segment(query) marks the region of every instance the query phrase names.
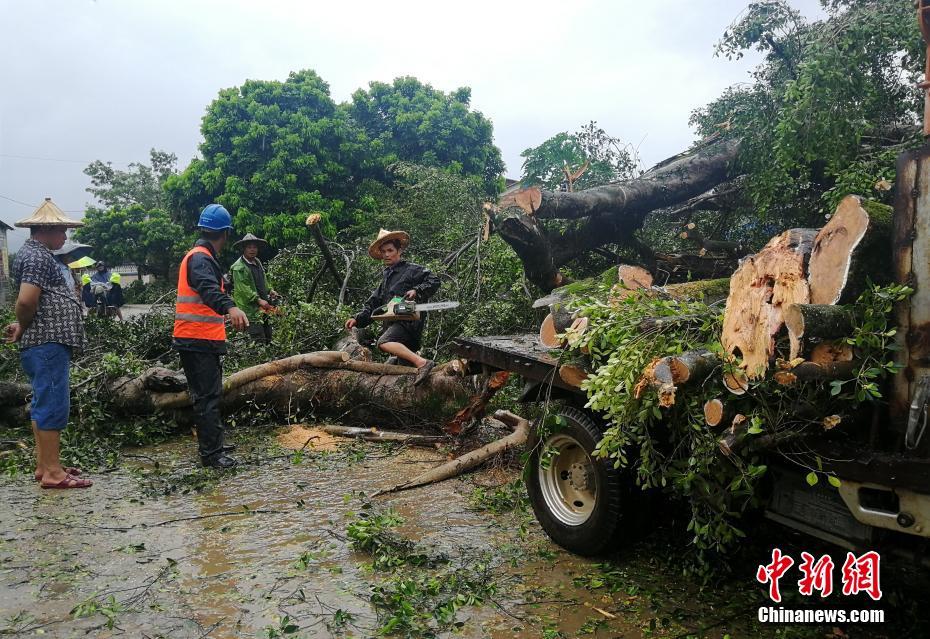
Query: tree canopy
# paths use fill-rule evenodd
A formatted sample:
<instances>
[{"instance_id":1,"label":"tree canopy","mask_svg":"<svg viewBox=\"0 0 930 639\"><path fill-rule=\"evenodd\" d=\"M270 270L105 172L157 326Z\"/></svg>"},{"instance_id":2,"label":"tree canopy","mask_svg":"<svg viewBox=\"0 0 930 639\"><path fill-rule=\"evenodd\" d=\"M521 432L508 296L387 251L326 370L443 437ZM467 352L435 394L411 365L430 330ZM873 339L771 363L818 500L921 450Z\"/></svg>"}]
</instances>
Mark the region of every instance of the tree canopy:
<instances>
[{"instance_id":1,"label":"tree canopy","mask_svg":"<svg viewBox=\"0 0 930 639\"><path fill-rule=\"evenodd\" d=\"M574 133L560 132L537 146L525 150L520 154L524 159L521 182L526 186L538 186L549 189L560 189L566 180L565 171L576 171L584 167L584 171L574 183L574 190L581 190L632 177L636 174L637 160L634 153L617 138L611 136L594 121L590 122Z\"/></svg>"},{"instance_id":2,"label":"tree canopy","mask_svg":"<svg viewBox=\"0 0 930 639\"><path fill-rule=\"evenodd\" d=\"M172 153L151 149L150 164L131 163L126 171L113 168L112 163L96 160L83 170L91 179L91 186L87 189L104 207L91 206L85 211L84 226L76 231L75 238L94 247L93 256L111 263L136 263L142 271L164 278L186 249L189 240L181 226L173 221L165 207L166 199L165 184L171 176L176 175L177 157Z\"/></svg>"},{"instance_id":3,"label":"tree canopy","mask_svg":"<svg viewBox=\"0 0 930 639\"><path fill-rule=\"evenodd\" d=\"M223 204L234 214L237 232L254 232L279 245L295 244L305 233L303 220L310 211L323 211L329 224L341 229L349 226L371 209L370 189L363 188L364 182L390 183L390 165L402 160L442 169L479 182L487 193L495 192L503 166L498 149L493 145L491 121L469 107L470 92L466 87L447 94L413 78L399 78L391 85L375 82L366 90L357 90L349 104L336 104L330 95L329 85L312 70L291 73L286 81L249 80L240 87L224 89L209 106L202 122L201 158L194 160L182 173L167 180L167 193L172 207L185 226L193 229L199 209L212 200Z\"/></svg>"}]
</instances>

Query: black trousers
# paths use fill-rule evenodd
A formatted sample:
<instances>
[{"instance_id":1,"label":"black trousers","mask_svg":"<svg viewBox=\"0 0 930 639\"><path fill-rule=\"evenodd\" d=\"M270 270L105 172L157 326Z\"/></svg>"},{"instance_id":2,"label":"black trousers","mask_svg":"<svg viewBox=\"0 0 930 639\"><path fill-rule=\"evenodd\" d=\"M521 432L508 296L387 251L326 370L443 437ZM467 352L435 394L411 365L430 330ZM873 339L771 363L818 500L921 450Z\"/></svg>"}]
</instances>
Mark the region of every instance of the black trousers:
<instances>
[{"instance_id":1,"label":"black trousers","mask_svg":"<svg viewBox=\"0 0 930 639\"><path fill-rule=\"evenodd\" d=\"M183 350L179 350L180 360L188 382L189 392L192 398L200 458L207 459L221 452L224 442L224 429L220 409L220 403L222 395L222 368L220 354Z\"/></svg>"}]
</instances>

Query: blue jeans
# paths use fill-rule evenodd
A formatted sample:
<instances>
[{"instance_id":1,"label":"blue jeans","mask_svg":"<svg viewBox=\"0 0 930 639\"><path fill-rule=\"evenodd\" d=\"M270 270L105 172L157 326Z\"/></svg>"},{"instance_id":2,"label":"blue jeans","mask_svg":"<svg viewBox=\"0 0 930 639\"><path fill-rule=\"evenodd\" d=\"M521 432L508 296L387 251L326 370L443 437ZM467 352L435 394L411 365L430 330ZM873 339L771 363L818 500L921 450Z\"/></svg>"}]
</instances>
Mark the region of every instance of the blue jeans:
<instances>
[{"instance_id":1,"label":"blue jeans","mask_svg":"<svg viewBox=\"0 0 930 639\"><path fill-rule=\"evenodd\" d=\"M68 424L70 405L70 370L71 348L60 343L46 343L21 350L20 357L23 368L29 378L33 391L31 406L31 417L39 430L58 431L63 430Z\"/></svg>"}]
</instances>

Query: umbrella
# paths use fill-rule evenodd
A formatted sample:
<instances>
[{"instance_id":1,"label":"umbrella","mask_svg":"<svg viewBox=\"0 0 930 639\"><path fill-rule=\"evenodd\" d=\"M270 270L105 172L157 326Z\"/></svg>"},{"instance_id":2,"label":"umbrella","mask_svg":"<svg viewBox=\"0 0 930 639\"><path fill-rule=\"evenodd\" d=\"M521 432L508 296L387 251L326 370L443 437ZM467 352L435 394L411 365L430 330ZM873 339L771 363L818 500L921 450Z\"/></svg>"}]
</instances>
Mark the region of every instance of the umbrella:
<instances>
[{"instance_id":1,"label":"umbrella","mask_svg":"<svg viewBox=\"0 0 930 639\"><path fill-rule=\"evenodd\" d=\"M84 268L91 266L95 264L95 260L89 256L84 256L77 260L72 262L68 263L69 268L74 269Z\"/></svg>"}]
</instances>

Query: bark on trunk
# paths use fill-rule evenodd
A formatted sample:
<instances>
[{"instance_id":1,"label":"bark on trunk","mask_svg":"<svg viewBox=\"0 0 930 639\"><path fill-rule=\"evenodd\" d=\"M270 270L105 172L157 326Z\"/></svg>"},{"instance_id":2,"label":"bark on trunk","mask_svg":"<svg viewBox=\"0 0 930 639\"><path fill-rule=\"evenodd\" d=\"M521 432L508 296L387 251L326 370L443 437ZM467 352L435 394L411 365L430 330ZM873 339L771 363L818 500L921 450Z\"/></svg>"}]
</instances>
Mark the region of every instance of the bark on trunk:
<instances>
[{"instance_id":1,"label":"bark on trunk","mask_svg":"<svg viewBox=\"0 0 930 639\"><path fill-rule=\"evenodd\" d=\"M224 382L223 412L229 412L251 403L284 414L312 412L337 418L349 425L369 425L373 423L402 427L436 427L450 418L477 390L471 377L463 377L450 365L439 365L421 386L412 386L417 369L360 361L347 361L346 353L335 351L299 355L239 371ZM191 405L187 392L163 393L147 391L141 381L142 377L120 380L111 385L111 399L115 408L125 413L142 414L155 411L186 410Z\"/></svg>"},{"instance_id":2,"label":"bark on trunk","mask_svg":"<svg viewBox=\"0 0 930 639\"><path fill-rule=\"evenodd\" d=\"M800 356L802 350L804 338L836 338L849 336L853 333L854 317L852 310L845 307L826 304L789 304L784 309L784 322L787 329L790 343L790 352L789 359L794 359ZM812 288L815 282L811 281Z\"/></svg>"}]
</instances>

